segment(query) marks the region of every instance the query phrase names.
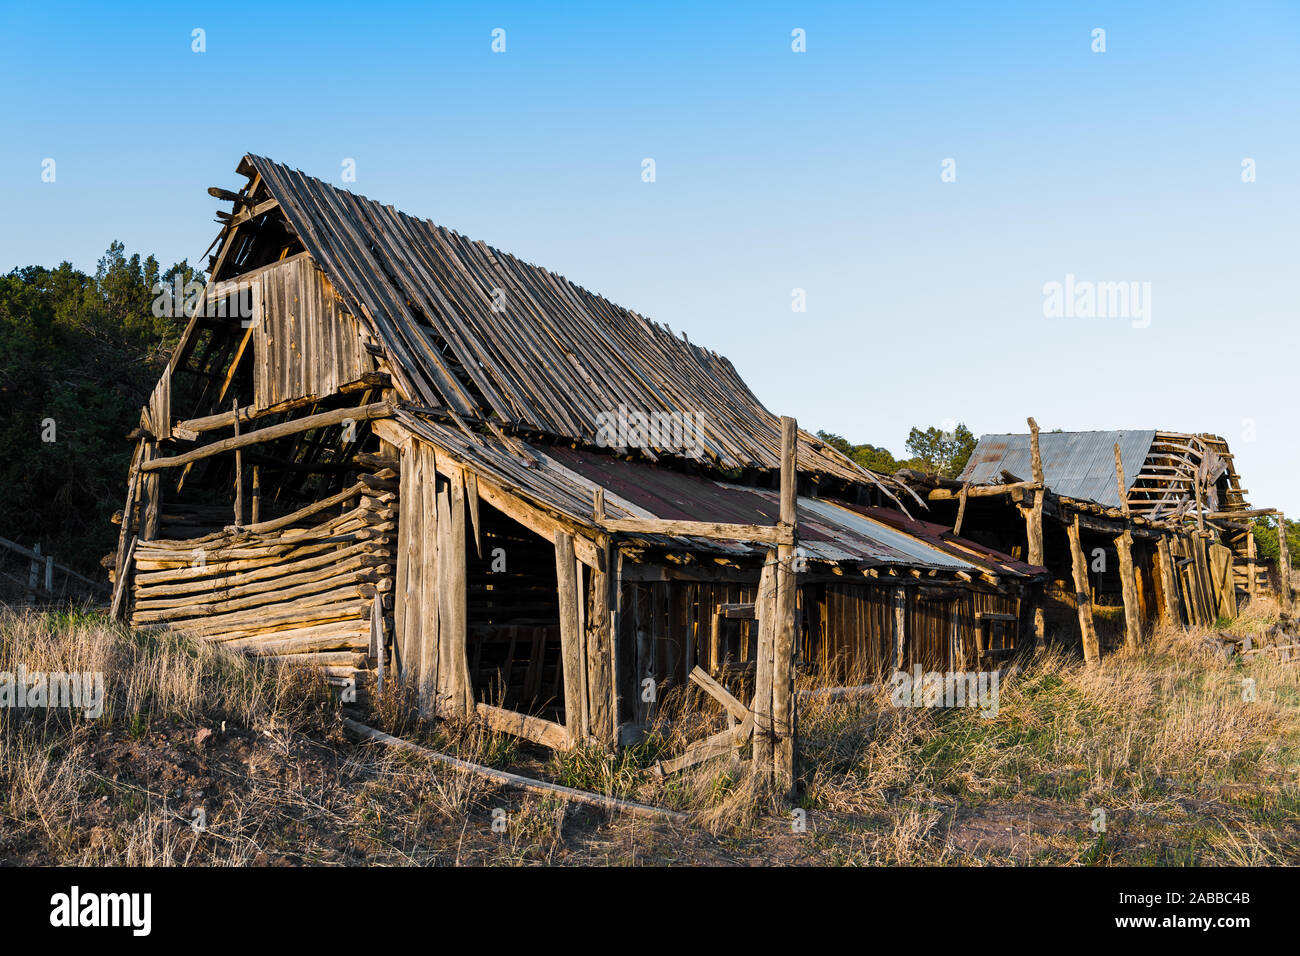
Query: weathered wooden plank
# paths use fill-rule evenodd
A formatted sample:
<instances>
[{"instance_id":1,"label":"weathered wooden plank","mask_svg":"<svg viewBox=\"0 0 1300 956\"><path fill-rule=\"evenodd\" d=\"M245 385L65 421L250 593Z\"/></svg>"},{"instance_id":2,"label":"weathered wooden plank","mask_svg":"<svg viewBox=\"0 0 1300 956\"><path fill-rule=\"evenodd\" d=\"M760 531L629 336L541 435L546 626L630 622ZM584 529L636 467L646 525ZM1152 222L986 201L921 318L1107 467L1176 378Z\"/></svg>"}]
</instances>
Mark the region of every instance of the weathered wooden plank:
<instances>
[{"instance_id":1,"label":"weathered wooden plank","mask_svg":"<svg viewBox=\"0 0 1300 956\"><path fill-rule=\"evenodd\" d=\"M319 413L249 432L239 436L221 440L179 455L155 459L143 465L142 470L148 472L179 466L208 457L252 445L311 430L341 423L346 420L361 421L392 416L394 405L389 402L377 402L358 407L338 409Z\"/></svg>"},{"instance_id":2,"label":"weathered wooden plank","mask_svg":"<svg viewBox=\"0 0 1300 956\"><path fill-rule=\"evenodd\" d=\"M797 574L795 568L795 538L797 531L797 476L796 466L797 427L794 418L782 417L781 422L782 443L780 479L780 535L784 540L777 546L777 568L776 626L774 637L772 689L773 697L773 767L777 784L790 798L794 797L797 757L796 751L797 699L794 694L794 663L796 654L797 612Z\"/></svg>"},{"instance_id":3,"label":"weathered wooden plank","mask_svg":"<svg viewBox=\"0 0 1300 956\"><path fill-rule=\"evenodd\" d=\"M493 730L522 738L555 750L563 750L567 746L568 736L567 729L560 724L534 716L523 714L477 701L475 711L478 717Z\"/></svg>"},{"instance_id":4,"label":"weathered wooden plank","mask_svg":"<svg viewBox=\"0 0 1300 956\"><path fill-rule=\"evenodd\" d=\"M606 519L601 527L605 531L699 537L721 540L737 540L773 544L792 544L790 532L777 526L772 526L658 519L625 518L621 519Z\"/></svg>"},{"instance_id":5,"label":"weathered wooden plank","mask_svg":"<svg viewBox=\"0 0 1300 956\"><path fill-rule=\"evenodd\" d=\"M599 745L606 748L613 748L616 743L616 729L613 675L611 670L612 656L612 617L615 604L611 587L611 575L599 567L589 572L589 597L585 622L586 634L586 658L589 731Z\"/></svg>"},{"instance_id":6,"label":"weathered wooden plank","mask_svg":"<svg viewBox=\"0 0 1300 956\"><path fill-rule=\"evenodd\" d=\"M750 709L737 699L712 677L697 665L689 674L689 679L704 690L720 703L727 712L731 714L738 720L743 720L750 715Z\"/></svg>"},{"instance_id":7,"label":"weathered wooden plank","mask_svg":"<svg viewBox=\"0 0 1300 956\"><path fill-rule=\"evenodd\" d=\"M467 540L463 483L459 474L445 482L438 492L438 574L440 678L439 701L446 713L459 718L474 710L474 694L468 666L467 585Z\"/></svg>"},{"instance_id":8,"label":"weathered wooden plank","mask_svg":"<svg viewBox=\"0 0 1300 956\"><path fill-rule=\"evenodd\" d=\"M585 665L581 651L581 637L578 624L578 591L572 535L557 530L554 539L555 547L565 709L565 719L571 748L582 742L582 675Z\"/></svg>"},{"instance_id":9,"label":"weathered wooden plank","mask_svg":"<svg viewBox=\"0 0 1300 956\"><path fill-rule=\"evenodd\" d=\"M1093 618L1090 586L1086 561L1082 550L1079 526L1077 516L1067 525L1072 561L1072 568L1084 657L1089 664L1094 664L1100 661L1099 644Z\"/></svg>"}]
</instances>

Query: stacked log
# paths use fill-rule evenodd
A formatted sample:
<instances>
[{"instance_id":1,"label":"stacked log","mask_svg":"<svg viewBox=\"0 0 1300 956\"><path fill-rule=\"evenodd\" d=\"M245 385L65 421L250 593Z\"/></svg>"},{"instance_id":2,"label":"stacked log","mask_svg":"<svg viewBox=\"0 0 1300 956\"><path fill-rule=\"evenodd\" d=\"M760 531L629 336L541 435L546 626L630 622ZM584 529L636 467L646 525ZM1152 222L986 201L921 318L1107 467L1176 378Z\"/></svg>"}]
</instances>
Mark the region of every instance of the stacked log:
<instances>
[{"instance_id":1,"label":"stacked log","mask_svg":"<svg viewBox=\"0 0 1300 956\"><path fill-rule=\"evenodd\" d=\"M339 511L332 516L308 506L301 521L289 516L246 528L232 527L196 538L141 540L136 547L131 625L175 629L250 655L322 667L334 683L345 683L373 665L371 616L375 608L390 613L397 519L397 486L392 471L365 474L326 511Z\"/></svg>"}]
</instances>

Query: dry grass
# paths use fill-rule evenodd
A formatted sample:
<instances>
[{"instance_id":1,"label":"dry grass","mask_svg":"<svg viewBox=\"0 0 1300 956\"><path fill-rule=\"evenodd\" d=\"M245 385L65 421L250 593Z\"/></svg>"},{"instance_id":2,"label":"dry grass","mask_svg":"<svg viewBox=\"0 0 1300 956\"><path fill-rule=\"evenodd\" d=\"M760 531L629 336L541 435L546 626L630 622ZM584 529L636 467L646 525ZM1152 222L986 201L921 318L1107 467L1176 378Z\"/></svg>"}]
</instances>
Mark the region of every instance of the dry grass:
<instances>
[{"instance_id":1,"label":"dry grass","mask_svg":"<svg viewBox=\"0 0 1300 956\"><path fill-rule=\"evenodd\" d=\"M891 706L887 689L860 701L813 704L802 711L809 808L877 819L881 833L859 862L928 863L954 852L967 862L1038 859L1048 862L1300 862L1300 666L1262 659L1248 663L1221 661L1203 648L1204 630L1157 631L1140 654L1115 653L1093 668L1051 650L1036 657L1020 674L1002 684L997 717L987 720L976 710L902 709ZM1276 622L1277 604L1260 600L1231 626L1259 631ZM993 818L1003 832L1022 830L1002 817L1039 818L1035 841L985 832L984 818ZM949 826L926 828L935 810L950 817ZM1106 834L1093 832L1094 810L1106 814ZM960 839L971 820L976 844ZM1255 681L1254 700L1244 693L1245 678Z\"/></svg>"},{"instance_id":2,"label":"dry grass","mask_svg":"<svg viewBox=\"0 0 1300 956\"><path fill-rule=\"evenodd\" d=\"M297 863L506 864L730 862L875 864L994 863L1276 864L1300 862L1300 666L1271 660L1225 661L1203 649L1203 632L1160 631L1138 655L1114 653L1092 668L1052 650L1037 656L1000 688L998 714L989 720L976 709L899 708L885 689L849 699L804 698L799 716L805 791L794 814L738 762L721 758L664 778L653 773L655 762L722 726L721 711L689 688L668 697L647 740L612 757L589 749L552 756L473 723L429 725L416 719L410 690L398 689L359 717L382 729L474 761L694 813L691 827L662 826L500 789L477 777L449 771L409 754L353 743L342 734L337 697L317 675L234 656L175 636L133 634L96 616L0 613L0 671L101 671L106 677L108 704L99 721L61 710L0 711L0 861L105 865ZM1276 604L1257 601L1230 627L1244 633L1266 631L1277 619ZM1105 833L1093 831L1097 810L1105 812ZM1246 677L1254 680L1255 700L1242 693ZM194 829L194 810L203 809L206 827Z\"/></svg>"}]
</instances>

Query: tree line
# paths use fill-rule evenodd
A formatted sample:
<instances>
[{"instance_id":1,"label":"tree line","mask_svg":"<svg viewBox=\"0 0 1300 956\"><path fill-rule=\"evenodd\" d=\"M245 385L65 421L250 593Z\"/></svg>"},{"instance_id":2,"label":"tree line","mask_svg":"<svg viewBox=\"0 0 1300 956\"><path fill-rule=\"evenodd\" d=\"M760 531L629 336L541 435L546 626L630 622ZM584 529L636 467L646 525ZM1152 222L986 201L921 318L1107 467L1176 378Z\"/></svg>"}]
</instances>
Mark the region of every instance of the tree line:
<instances>
[{"instance_id":1,"label":"tree line","mask_svg":"<svg viewBox=\"0 0 1300 956\"><path fill-rule=\"evenodd\" d=\"M124 435L138 423L140 412L184 327L176 318L154 316L157 288L204 277L182 260L164 271L154 256L128 255L122 243L113 242L90 275L65 262L54 268L30 265L0 276L0 438L7 453L0 460L0 535L28 547L40 543L42 552L89 575L102 576L98 560L117 544L111 514L122 507L131 448Z\"/></svg>"}]
</instances>

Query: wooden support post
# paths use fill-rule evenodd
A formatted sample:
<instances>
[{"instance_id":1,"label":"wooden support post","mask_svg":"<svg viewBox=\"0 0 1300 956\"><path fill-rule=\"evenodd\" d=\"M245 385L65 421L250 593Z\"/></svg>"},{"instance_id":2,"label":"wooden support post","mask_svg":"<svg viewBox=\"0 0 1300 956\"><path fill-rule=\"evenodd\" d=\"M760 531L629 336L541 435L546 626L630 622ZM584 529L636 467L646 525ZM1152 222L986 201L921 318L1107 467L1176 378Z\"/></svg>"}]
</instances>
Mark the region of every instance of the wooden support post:
<instances>
[{"instance_id":1,"label":"wooden support post","mask_svg":"<svg viewBox=\"0 0 1300 956\"><path fill-rule=\"evenodd\" d=\"M960 534L969 495L969 482L963 482L960 493L958 511L953 531L954 536L960 536Z\"/></svg>"},{"instance_id":2,"label":"wooden support post","mask_svg":"<svg viewBox=\"0 0 1300 956\"><path fill-rule=\"evenodd\" d=\"M1277 528L1279 547L1278 570L1279 574L1279 596L1284 611L1290 611L1293 598L1291 583L1291 565L1286 533L1286 521L1283 513L1279 511L1277 515Z\"/></svg>"},{"instance_id":3,"label":"wooden support post","mask_svg":"<svg viewBox=\"0 0 1300 956\"><path fill-rule=\"evenodd\" d=\"M1100 655L1098 640L1093 618L1090 586L1088 578L1088 569L1081 543L1078 514L1075 513L1067 527L1071 551L1073 577L1075 588L1084 657L1087 664L1099 663Z\"/></svg>"},{"instance_id":4,"label":"wooden support post","mask_svg":"<svg viewBox=\"0 0 1300 956\"><path fill-rule=\"evenodd\" d=\"M1039 437L1040 429L1034 417L1028 417L1027 422L1030 429L1031 461L1032 478L1034 482L1040 484L1044 482Z\"/></svg>"},{"instance_id":5,"label":"wooden support post","mask_svg":"<svg viewBox=\"0 0 1300 956\"><path fill-rule=\"evenodd\" d=\"M1157 541L1157 556L1162 587L1162 613L1165 623L1173 627L1181 626L1183 618L1169 536L1162 534Z\"/></svg>"},{"instance_id":6,"label":"wooden support post","mask_svg":"<svg viewBox=\"0 0 1300 956\"><path fill-rule=\"evenodd\" d=\"M159 475L147 474L142 477L141 494L140 538L147 541L156 539L159 531L161 508L161 488ZM153 460L157 449L156 442L149 440L145 442L142 470L147 470L148 463Z\"/></svg>"},{"instance_id":7,"label":"wooden support post","mask_svg":"<svg viewBox=\"0 0 1300 956\"><path fill-rule=\"evenodd\" d=\"M129 575L127 568L127 558L128 550L133 550L134 539L132 528L135 523L135 503L141 476L141 466L143 451L143 441L137 445L133 455L128 480L127 491L117 551L114 573L113 591L110 616L116 619L120 611L125 605L126 582Z\"/></svg>"},{"instance_id":8,"label":"wooden support post","mask_svg":"<svg viewBox=\"0 0 1300 956\"><path fill-rule=\"evenodd\" d=\"M254 526L260 522L260 480L259 467L254 465L252 469L251 517L251 522Z\"/></svg>"},{"instance_id":9,"label":"wooden support post","mask_svg":"<svg viewBox=\"0 0 1300 956\"><path fill-rule=\"evenodd\" d=\"M906 590L901 587L895 587L892 595L893 603L893 667L895 671L902 670L905 662L906 648L906 619L907 597Z\"/></svg>"},{"instance_id":10,"label":"wooden support post","mask_svg":"<svg viewBox=\"0 0 1300 956\"><path fill-rule=\"evenodd\" d=\"M129 590L126 584L126 577L133 565L134 558L138 537L133 536L128 545L115 584L112 601L110 608L110 618L117 620L123 614L126 603L126 596Z\"/></svg>"},{"instance_id":11,"label":"wooden support post","mask_svg":"<svg viewBox=\"0 0 1300 956\"><path fill-rule=\"evenodd\" d=\"M576 576L576 560L572 535L562 531L556 531L554 541L555 547L565 711L565 721L568 734L568 745L573 748L581 743L582 699L582 673L585 666L581 653L581 636L578 629L578 590Z\"/></svg>"},{"instance_id":12,"label":"wooden support post","mask_svg":"<svg viewBox=\"0 0 1300 956\"><path fill-rule=\"evenodd\" d=\"M771 774L774 751L773 738L772 691L776 617L776 574L777 556L775 550L769 550L761 573L755 605L758 627L754 699L750 709L754 713L753 764L754 772L762 779Z\"/></svg>"},{"instance_id":13,"label":"wooden support post","mask_svg":"<svg viewBox=\"0 0 1300 956\"><path fill-rule=\"evenodd\" d=\"M435 453L425 444L416 440L412 445L412 456L418 467L413 477L413 490L419 503L418 509L403 507L403 514L419 513L419 523L412 526L411 541L414 582L408 581L408 599L413 600L418 617L409 642L409 665L418 679L420 714L426 717L436 716L440 660L438 635L440 610L437 536L439 520Z\"/></svg>"},{"instance_id":14,"label":"wooden support post","mask_svg":"<svg viewBox=\"0 0 1300 956\"><path fill-rule=\"evenodd\" d=\"M1128 649L1135 651L1139 648L1141 640L1141 615L1138 606L1138 592L1132 552L1132 533L1126 530L1115 539L1118 556L1125 620L1125 644Z\"/></svg>"},{"instance_id":15,"label":"wooden support post","mask_svg":"<svg viewBox=\"0 0 1300 956\"><path fill-rule=\"evenodd\" d=\"M1138 592L1132 552L1133 541L1130 524L1130 509L1127 497L1127 490L1119 443L1114 443L1115 472L1120 499L1125 521L1125 529L1116 539L1116 543L1125 617L1125 642L1128 650L1135 651L1140 647L1142 622L1138 602Z\"/></svg>"},{"instance_id":16,"label":"wooden support post","mask_svg":"<svg viewBox=\"0 0 1300 956\"><path fill-rule=\"evenodd\" d=\"M797 530L797 426L794 418L783 416L780 482L780 527L789 537L789 542L777 546L777 599L773 678L774 770L778 786L793 798L796 775L796 742L797 720L794 690L794 664L796 649L797 611L797 574L795 569L796 551L794 536Z\"/></svg>"},{"instance_id":17,"label":"wooden support post","mask_svg":"<svg viewBox=\"0 0 1300 956\"><path fill-rule=\"evenodd\" d=\"M243 498L242 475L242 450L236 449L235 454L234 483L234 523L236 527L243 527ZM234 398L232 408L235 413L234 426L234 438L239 439L240 429L238 417L238 399Z\"/></svg>"},{"instance_id":18,"label":"wooden support post","mask_svg":"<svg viewBox=\"0 0 1300 956\"><path fill-rule=\"evenodd\" d=\"M1039 439L1039 426L1031 416L1027 420L1031 435L1031 458L1032 480L1039 486L1035 491L1034 503L1025 513L1027 529L1027 562L1036 566L1044 566L1043 511L1046 491ZM1041 649L1045 643L1045 622L1042 600L1041 588L1036 588L1033 612L1033 634L1035 649Z\"/></svg>"},{"instance_id":19,"label":"wooden support post","mask_svg":"<svg viewBox=\"0 0 1300 956\"><path fill-rule=\"evenodd\" d=\"M586 684L590 732L599 746L605 749L613 749L616 743L616 708L612 669L612 623L614 607L612 564L612 548L606 543L601 567L592 570L589 575L589 598L585 623L586 631Z\"/></svg>"},{"instance_id":20,"label":"wooden support post","mask_svg":"<svg viewBox=\"0 0 1300 956\"><path fill-rule=\"evenodd\" d=\"M589 666L587 619L588 582L581 561L577 558L575 549L575 579L577 590L577 629L579 637L579 654L582 665L580 669L580 686L579 693L582 706L580 726L580 739L585 743L592 738L592 729L590 713Z\"/></svg>"},{"instance_id":21,"label":"wooden support post","mask_svg":"<svg viewBox=\"0 0 1300 956\"><path fill-rule=\"evenodd\" d=\"M456 469L438 492L438 527L437 531L439 688L439 701L442 711L454 717L464 717L475 712L473 688L468 668L467 585L467 538L463 475Z\"/></svg>"},{"instance_id":22,"label":"wooden support post","mask_svg":"<svg viewBox=\"0 0 1300 956\"><path fill-rule=\"evenodd\" d=\"M1203 624L1210 625L1215 621L1217 603L1214 599L1214 593L1206 537L1203 532L1196 532L1192 540L1197 582L1201 595L1204 609Z\"/></svg>"},{"instance_id":23,"label":"wooden support post","mask_svg":"<svg viewBox=\"0 0 1300 956\"><path fill-rule=\"evenodd\" d=\"M1248 594L1252 601L1257 597L1257 577L1258 573L1256 560L1257 556L1257 546L1253 526L1247 529L1248 583Z\"/></svg>"},{"instance_id":24,"label":"wooden support post","mask_svg":"<svg viewBox=\"0 0 1300 956\"><path fill-rule=\"evenodd\" d=\"M384 693L386 665L386 644L383 619L384 613L382 596L377 594L371 605L370 630L370 650L376 661L377 692L381 697Z\"/></svg>"},{"instance_id":25,"label":"wooden support post","mask_svg":"<svg viewBox=\"0 0 1300 956\"><path fill-rule=\"evenodd\" d=\"M44 588L46 592L52 593L54 589L53 584L54 560L52 555L46 557L45 562Z\"/></svg>"}]
</instances>

